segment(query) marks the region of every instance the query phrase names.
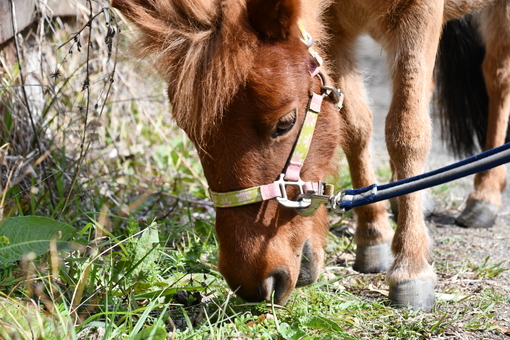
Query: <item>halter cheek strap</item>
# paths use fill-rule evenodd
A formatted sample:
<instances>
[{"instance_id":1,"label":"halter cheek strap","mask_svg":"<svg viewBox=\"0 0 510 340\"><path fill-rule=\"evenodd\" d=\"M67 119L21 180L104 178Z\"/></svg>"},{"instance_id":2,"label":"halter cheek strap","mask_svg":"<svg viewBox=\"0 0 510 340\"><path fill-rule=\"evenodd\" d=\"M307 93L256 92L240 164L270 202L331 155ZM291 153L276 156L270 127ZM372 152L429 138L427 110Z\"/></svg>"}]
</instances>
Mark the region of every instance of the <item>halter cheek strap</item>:
<instances>
[{"instance_id":1,"label":"halter cheek strap","mask_svg":"<svg viewBox=\"0 0 510 340\"><path fill-rule=\"evenodd\" d=\"M216 192L209 189L211 199L215 206L220 208L233 207L259 202L275 198L283 198L287 201L286 186L297 186L302 194L309 191L319 192L321 184L312 182L305 182L301 180L300 173L308 153L315 128L318 116L320 112L323 96L314 93L311 98L307 109L302 127L291 157L284 172L280 175L278 180L273 183L230 192Z\"/></svg>"}]
</instances>

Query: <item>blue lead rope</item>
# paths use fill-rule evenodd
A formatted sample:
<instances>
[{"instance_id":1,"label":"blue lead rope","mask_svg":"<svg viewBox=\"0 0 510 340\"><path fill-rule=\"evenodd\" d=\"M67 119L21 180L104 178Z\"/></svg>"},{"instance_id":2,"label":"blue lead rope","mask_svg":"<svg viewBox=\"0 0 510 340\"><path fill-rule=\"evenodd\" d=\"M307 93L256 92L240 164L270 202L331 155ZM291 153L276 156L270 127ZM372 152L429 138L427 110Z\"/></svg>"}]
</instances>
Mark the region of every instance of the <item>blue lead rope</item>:
<instances>
[{"instance_id":1,"label":"blue lead rope","mask_svg":"<svg viewBox=\"0 0 510 340\"><path fill-rule=\"evenodd\" d=\"M439 169L420 175L379 186L375 184L364 188L346 190L341 197L338 198L336 206L341 210L347 211L351 209L384 200L393 198L431 187L438 185L493 168L506 163L510 162L510 142L504 145L481 153L461 161Z\"/></svg>"}]
</instances>

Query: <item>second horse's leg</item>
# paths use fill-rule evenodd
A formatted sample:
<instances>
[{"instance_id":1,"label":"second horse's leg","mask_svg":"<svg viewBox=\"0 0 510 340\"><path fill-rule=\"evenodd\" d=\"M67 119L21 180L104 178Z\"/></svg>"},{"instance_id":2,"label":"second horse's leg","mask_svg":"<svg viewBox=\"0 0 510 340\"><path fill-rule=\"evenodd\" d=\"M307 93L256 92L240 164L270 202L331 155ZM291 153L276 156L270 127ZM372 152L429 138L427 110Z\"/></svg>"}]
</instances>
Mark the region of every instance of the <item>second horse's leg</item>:
<instances>
[{"instance_id":1,"label":"second horse's leg","mask_svg":"<svg viewBox=\"0 0 510 340\"><path fill-rule=\"evenodd\" d=\"M372 133L372 114L366 103L365 92L363 88L361 75L356 71L356 62L354 54L356 37L348 34L341 25L346 21L341 17L335 18L329 27L333 30L333 37L330 49L330 55L335 63L336 78L338 85L345 94L344 108L340 111L345 121L347 135L345 152L349 165L353 188L363 188L376 182L370 158L369 145ZM354 240L357 247L354 269L363 273L381 272L387 270L393 262L391 250L391 244L394 232L389 223L388 216L384 202L380 202L371 205L354 209L357 216L357 223ZM344 7L341 7L341 15L345 15Z\"/></svg>"},{"instance_id":2,"label":"second horse's leg","mask_svg":"<svg viewBox=\"0 0 510 340\"><path fill-rule=\"evenodd\" d=\"M506 1L496 1L479 14L479 20L482 24L481 35L486 47L486 53L483 63L483 72L487 91L489 96L488 125L484 150L488 150L503 145L506 137L508 124L508 117L510 113L510 33L508 29L510 22L508 15L510 11L510 3ZM505 166L500 166L475 175L475 190L468 199L465 209L457 219L457 223L463 226L473 228L490 227L494 224L497 214L502 206L501 193L506 184L506 171Z\"/></svg>"}]
</instances>

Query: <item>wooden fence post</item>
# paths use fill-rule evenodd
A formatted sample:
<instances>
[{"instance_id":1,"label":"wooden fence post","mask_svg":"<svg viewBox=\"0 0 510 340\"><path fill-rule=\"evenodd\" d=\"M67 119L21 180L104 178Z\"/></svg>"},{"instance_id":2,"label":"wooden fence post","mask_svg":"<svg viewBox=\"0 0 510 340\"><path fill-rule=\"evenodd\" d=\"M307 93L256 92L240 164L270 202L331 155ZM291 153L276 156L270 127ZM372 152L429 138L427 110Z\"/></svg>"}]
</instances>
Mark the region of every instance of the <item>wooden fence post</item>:
<instances>
[{"instance_id":1,"label":"wooden fence post","mask_svg":"<svg viewBox=\"0 0 510 340\"><path fill-rule=\"evenodd\" d=\"M17 32L21 31L33 22L36 17L36 0L12 0L15 7L15 15ZM12 18L11 0L4 0L0 0L0 45L11 39L14 35L14 30ZM54 16L72 16L77 14L76 3L75 1L63 0L47 0L46 3L48 8L50 8Z\"/></svg>"}]
</instances>

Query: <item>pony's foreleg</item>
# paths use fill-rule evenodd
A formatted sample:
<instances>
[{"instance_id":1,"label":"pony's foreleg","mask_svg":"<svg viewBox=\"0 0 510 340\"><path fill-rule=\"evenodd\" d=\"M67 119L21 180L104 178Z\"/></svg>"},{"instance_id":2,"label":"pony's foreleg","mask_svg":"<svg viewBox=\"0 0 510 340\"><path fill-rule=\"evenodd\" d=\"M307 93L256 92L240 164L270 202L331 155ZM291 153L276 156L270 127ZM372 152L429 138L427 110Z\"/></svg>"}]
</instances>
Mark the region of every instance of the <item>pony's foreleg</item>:
<instances>
[{"instance_id":1,"label":"pony's foreleg","mask_svg":"<svg viewBox=\"0 0 510 340\"><path fill-rule=\"evenodd\" d=\"M507 132L508 122L508 117L510 113L510 29L510 6L510 2L498 1L481 13L481 33L486 46L486 53L483 63L483 72L489 99L488 122L486 141L484 149L488 150L504 144ZM506 170L504 165L490 170L477 174L474 181L475 190L469 197L465 209L457 219L457 223L463 226L472 228L491 227L494 223L498 212L502 206L501 193L506 184Z\"/></svg>"},{"instance_id":2,"label":"pony's foreleg","mask_svg":"<svg viewBox=\"0 0 510 340\"><path fill-rule=\"evenodd\" d=\"M393 89L393 98L386 121L386 144L398 180L421 174L429 151L431 139L431 124L428 112L428 108L436 48L438 44L442 22L442 1L428 1L408 4L398 18L392 18L392 30L384 37L379 37L386 47L392 71ZM392 249L395 257L394 262L387 275L387 280L390 287L390 298L396 306L411 306L417 309L429 310L433 307L435 300L434 288L435 282L435 273L430 263L429 239L422 212L422 194L418 192L398 197L399 211L397 227L392 245ZM380 31L389 31L386 27Z\"/></svg>"},{"instance_id":3,"label":"pony's foreleg","mask_svg":"<svg viewBox=\"0 0 510 340\"><path fill-rule=\"evenodd\" d=\"M371 185L376 181L370 158L369 145L372 133L372 114L366 103L365 92L363 88L361 75L356 71L354 57L350 52L352 50L347 42L334 40L341 40L345 37L341 35L334 39L331 45L333 49L330 53L336 63L337 81L339 86L345 94L344 108L340 111L345 121L347 134L345 152L349 164L351 177L354 188L361 188ZM357 216L357 225L354 240L357 246L354 269L363 273L379 272L387 270L392 263L391 244L394 232L389 223L386 207L382 201L371 205L354 209ZM334 49L335 45L341 48Z\"/></svg>"}]
</instances>

